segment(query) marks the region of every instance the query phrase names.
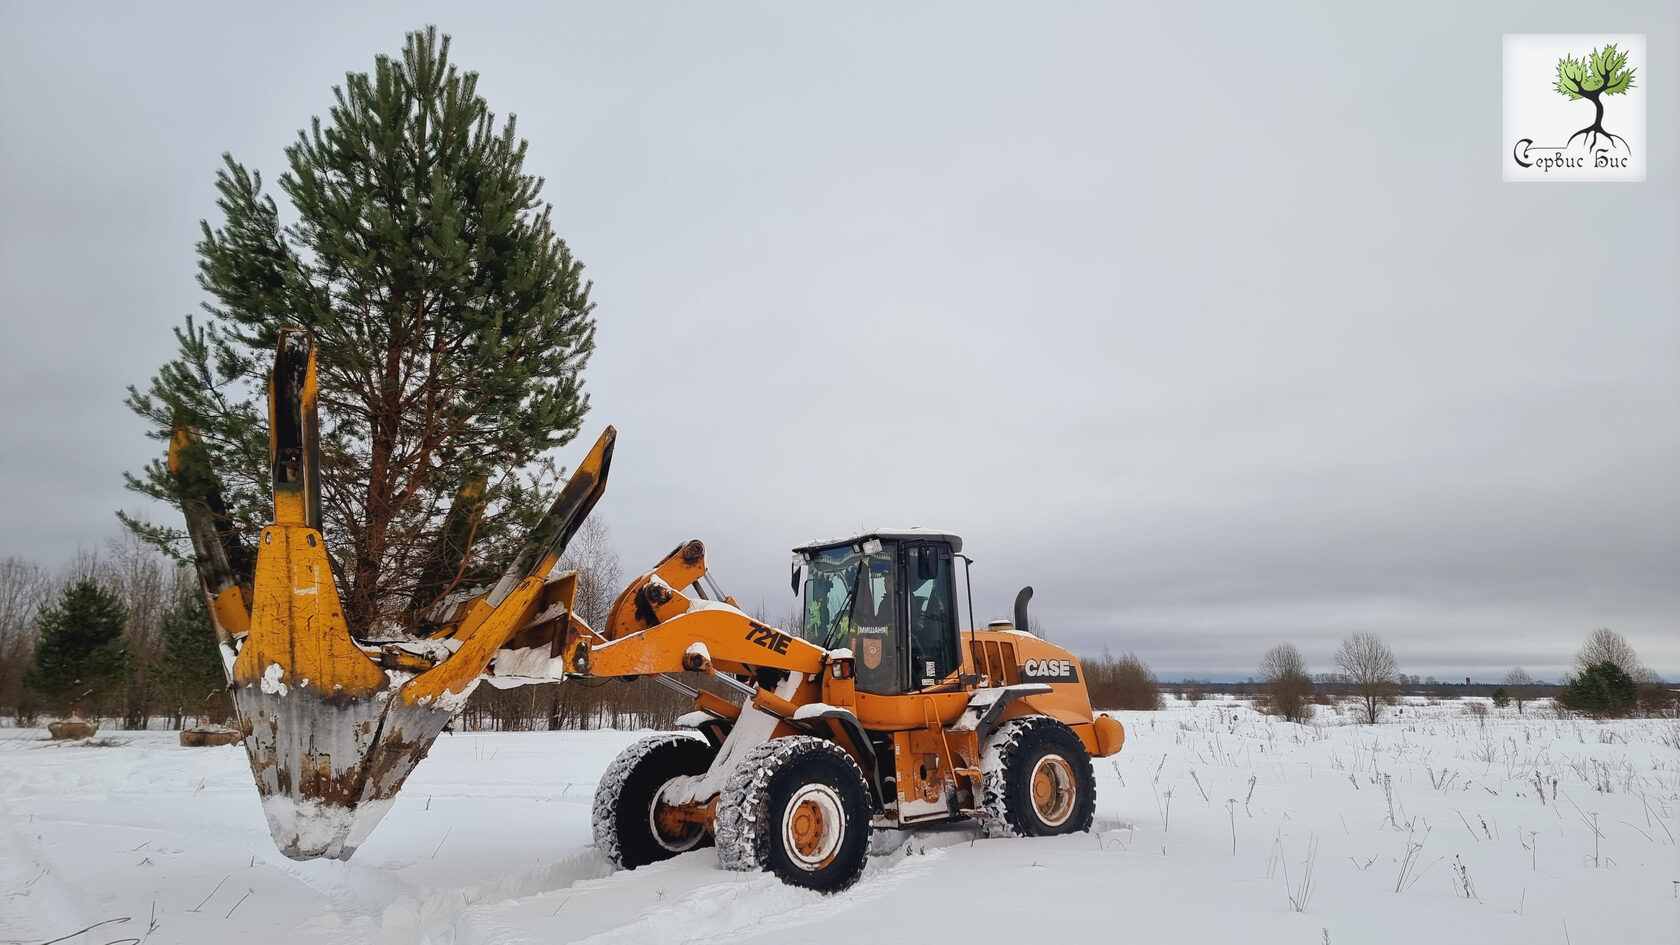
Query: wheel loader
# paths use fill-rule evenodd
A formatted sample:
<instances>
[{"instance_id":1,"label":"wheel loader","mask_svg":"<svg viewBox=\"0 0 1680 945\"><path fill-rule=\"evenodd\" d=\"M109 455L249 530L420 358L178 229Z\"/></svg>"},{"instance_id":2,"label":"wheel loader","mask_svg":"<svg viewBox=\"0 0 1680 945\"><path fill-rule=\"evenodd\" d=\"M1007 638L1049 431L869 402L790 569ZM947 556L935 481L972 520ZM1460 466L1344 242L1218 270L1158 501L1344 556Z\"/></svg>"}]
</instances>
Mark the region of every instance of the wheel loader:
<instances>
[{"instance_id":1,"label":"wheel loader","mask_svg":"<svg viewBox=\"0 0 1680 945\"><path fill-rule=\"evenodd\" d=\"M968 561L958 536L937 530L893 527L795 548L791 582L803 605L800 626L778 629L748 616L710 582L702 542L688 540L622 590L599 629L575 614L576 572L553 573L567 544L604 491L617 433L609 426L575 470L516 560L492 588L456 603L421 633L387 634L346 625L321 527L313 338L288 329L280 337L269 395L274 519L250 550L233 531L204 448L190 428L176 429L169 456L265 815L278 848L291 858L349 857L383 816L406 778L482 679L503 686L583 678L653 678L694 700L680 733L655 735L631 745L608 768L593 799L595 845L617 866L632 869L713 843L725 869L771 871L787 883L827 893L850 887L864 870L872 827L903 828L973 817L987 835L1038 836L1089 830L1095 803L1092 758L1120 751L1125 733L1118 720L1093 713L1076 657L1027 631L1027 588L1017 597L1014 620L979 629L959 627L956 563Z\"/></svg>"}]
</instances>

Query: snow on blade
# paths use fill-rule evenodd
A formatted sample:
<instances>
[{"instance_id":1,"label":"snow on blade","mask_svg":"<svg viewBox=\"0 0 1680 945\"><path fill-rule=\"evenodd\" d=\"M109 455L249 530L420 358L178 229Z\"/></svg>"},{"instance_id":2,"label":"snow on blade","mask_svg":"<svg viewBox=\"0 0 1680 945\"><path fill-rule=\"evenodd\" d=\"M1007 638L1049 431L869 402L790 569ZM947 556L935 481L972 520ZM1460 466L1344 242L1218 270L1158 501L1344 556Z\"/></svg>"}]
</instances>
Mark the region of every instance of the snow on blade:
<instances>
[{"instance_id":1,"label":"snow on blade","mask_svg":"<svg viewBox=\"0 0 1680 945\"><path fill-rule=\"evenodd\" d=\"M386 672L387 686L362 699L337 699L301 684L288 686L278 681L277 667L271 665L256 685L242 686L234 692L248 729L244 745L275 845L290 859L348 858L381 820L399 790L449 719L459 712L474 686L411 704L395 694L410 676L392 671Z\"/></svg>"},{"instance_id":2,"label":"snow on blade","mask_svg":"<svg viewBox=\"0 0 1680 945\"><path fill-rule=\"evenodd\" d=\"M289 687L281 680L285 673L284 669L277 663L271 663L265 670L259 684L262 691L267 694L285 696Z\"/></svg>"},{"instance_id":3,"label":"snow on blade","mask_svg":"<svg viewBox=\"0 0 1680 945\"><path fill-rule=\"evenodd\" d=\"M348 859L390 808L392 799L372 800L348 807L329 805L316 800L275 795L262 798L262 807L272 835L281 852L293 859L311 859L315 858Z\"/></svg>"}]
</instances>

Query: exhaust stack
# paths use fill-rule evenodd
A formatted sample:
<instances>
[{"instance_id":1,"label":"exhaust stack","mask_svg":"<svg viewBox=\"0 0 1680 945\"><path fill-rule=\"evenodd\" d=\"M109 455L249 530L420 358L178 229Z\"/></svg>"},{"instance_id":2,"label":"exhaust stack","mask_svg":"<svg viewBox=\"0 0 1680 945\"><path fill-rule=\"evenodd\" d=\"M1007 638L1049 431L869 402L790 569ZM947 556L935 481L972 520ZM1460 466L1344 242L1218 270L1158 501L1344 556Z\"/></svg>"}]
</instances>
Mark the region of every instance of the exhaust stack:
<instances>
[{"instance_id":1,"label":"exhaust stack","mask_svg":"<svg viewBox=\"0 0 1680 945\"><path fill-rule=\"evenodd\" d=\"M1032 633L1028 619L1028 604L1034 592L1030 585L1022 588L1015 600L1013 609L1014 619L1014 629L1024 633Z\"/></svg>"}]
</instances>

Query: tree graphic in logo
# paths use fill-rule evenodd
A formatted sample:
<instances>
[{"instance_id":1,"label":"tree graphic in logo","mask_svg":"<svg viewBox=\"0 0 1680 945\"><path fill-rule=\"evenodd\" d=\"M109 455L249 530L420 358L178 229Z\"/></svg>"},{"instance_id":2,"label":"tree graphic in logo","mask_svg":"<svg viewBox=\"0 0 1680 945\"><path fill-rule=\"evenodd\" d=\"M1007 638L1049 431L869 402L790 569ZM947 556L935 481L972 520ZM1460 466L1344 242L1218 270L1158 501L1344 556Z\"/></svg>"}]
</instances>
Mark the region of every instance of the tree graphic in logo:
<instances>
[{"instance_id":1,"label":"tree graphic in logo","mask_svg":"<svg viewBox=\"0 0 1680 945\"><path fill-rule=\"evenodd\" d=\"M1594 123L1570 136L1568 144L1572 144L1576 138L1585 136L1589 150L1596 147L1599 137L1607 138L1613 146L1617 141L1627 148L1625 139L1606 131L1603 126L1603 96L1624 94L1634 86L1635 69L1626 67L1627 53L1618 51L1615 44L1607 44L1602 51L1595 49L1587 59L1579 60L1569 57L1561 58L1556 66L1557 78L1554 89L1571 101L1589 99L1596 107Z\"/></svg>"}]
</instances>

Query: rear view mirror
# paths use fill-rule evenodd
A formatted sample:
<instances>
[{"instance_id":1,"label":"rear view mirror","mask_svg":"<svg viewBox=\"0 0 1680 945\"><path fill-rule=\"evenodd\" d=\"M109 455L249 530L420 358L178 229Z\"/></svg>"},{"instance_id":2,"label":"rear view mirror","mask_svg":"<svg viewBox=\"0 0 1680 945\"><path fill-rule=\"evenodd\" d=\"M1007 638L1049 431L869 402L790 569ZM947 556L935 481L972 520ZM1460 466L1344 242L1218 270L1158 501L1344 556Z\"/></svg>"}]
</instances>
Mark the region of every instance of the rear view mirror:
<instances>
[{"instance_id":1,"label":"rear view mirror","mask_svg":"<svg viewBox=\"0 0 1680 945\"><path fill-rule=\"evenodd\" d=\"M797 595L800 590L802 569L804 562L803 555L795 554L792 561L791 578L791 584L793 593Z\"/></svg>"}]
</instances>

